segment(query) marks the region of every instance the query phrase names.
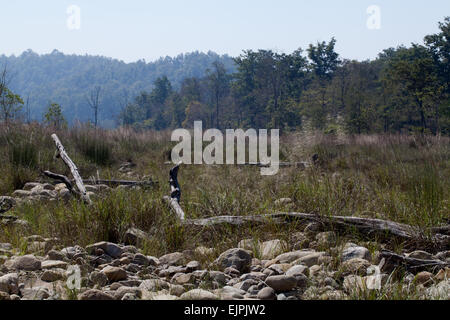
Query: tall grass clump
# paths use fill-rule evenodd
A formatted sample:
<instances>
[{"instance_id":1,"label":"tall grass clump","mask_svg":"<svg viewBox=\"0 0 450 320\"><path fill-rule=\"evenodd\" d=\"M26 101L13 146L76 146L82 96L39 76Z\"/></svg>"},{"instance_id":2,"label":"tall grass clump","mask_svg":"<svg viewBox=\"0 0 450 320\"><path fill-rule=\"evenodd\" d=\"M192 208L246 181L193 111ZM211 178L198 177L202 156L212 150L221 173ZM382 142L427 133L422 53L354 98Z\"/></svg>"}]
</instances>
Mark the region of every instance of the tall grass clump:
<instances>
[{"instance_id":1,"label":"tall grass clump","mask_svg":"<svg viewBox=\"0 0 450 320\"><path fill-rule=\"evenodd\" d=\"M103 166L107 166L113 164L112 151L113 147L105 137L99 132L91 130L87 130L82 132L78 132L75 138L76 147L83 156L92 162L98 165Z\"/></svg>"}]
</instances>

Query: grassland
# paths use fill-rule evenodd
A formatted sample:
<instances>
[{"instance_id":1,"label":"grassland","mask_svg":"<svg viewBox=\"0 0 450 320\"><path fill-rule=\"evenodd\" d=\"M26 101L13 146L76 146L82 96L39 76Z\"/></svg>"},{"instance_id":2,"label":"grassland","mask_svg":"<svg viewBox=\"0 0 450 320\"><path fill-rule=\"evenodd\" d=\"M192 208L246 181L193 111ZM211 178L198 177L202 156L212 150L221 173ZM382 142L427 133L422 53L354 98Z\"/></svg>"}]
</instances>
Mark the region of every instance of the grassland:
<instances>
[{"instance_id":1,"label":"grassland","mask_svg":"<svg viewBox=\"0 0 450 320\"><path fill-rule=\"evenodd\" d=\"M450 139L446 137L401 135L381 135L363 136L325 135L317 133L293 132L281 136L281 161L309 161L314 153L318 155L318 163L304 170L283 167L275 176L260 176L258 168L230 166L185 165L180 169L179 180L182 190L182 205L189 219L219 215L250 215L280 211L292 211L333 215L348 215L380 218L410 224L424 229L446 223L450 217ZM83 177L98 176L102 178L143 179L150 177L159 183L154 187L137 190L116 189L96 197L93 206L87 206L76 200L68 202L52 201L21 205L9 212L29 222L30 230L14 230L6 227L0 234L0 241L13 243L17 247L24 246L23 236L37 234L47 237L58 237L62 243L85 245L103 240L121 241L125 231L131 225L147 232L152 236L141 248L148 254L158 256L170 252L191 249L201 245L212 247L219 253L227 248L234 247L244 238L263 239L277 238L288 240L298 230L296 225L284 226L270 225L246 228L189 228L178 225L168 207L161 199L169 193L167 155L173 145L170 141L170 132L135 132L123 129L108 131L85 128L56 131L67 151L77 165ZM46 181L39 171L48 170L68 175L68 170L60 160L53 159L55 148L50 136L53 130L36 125L18 125L0 129L0 195L8 195L29 181ZM131 174L118 173L119 165L128 159L138 164ZM292 198L291 203L277 205L276 200L282 198Z\"/></svg>"}]
</instances>

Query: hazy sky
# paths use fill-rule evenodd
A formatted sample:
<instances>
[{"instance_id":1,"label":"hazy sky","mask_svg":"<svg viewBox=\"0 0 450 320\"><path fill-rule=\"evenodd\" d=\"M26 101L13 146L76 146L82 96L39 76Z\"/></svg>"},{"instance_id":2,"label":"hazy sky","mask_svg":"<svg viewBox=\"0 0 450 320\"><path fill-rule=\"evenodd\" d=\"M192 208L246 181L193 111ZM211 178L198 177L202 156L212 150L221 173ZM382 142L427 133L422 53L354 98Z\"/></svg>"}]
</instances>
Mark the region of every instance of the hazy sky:
<instances>
[{"instance_id":1,"label":"hazy sky","mask_svg":"<svg viewBox=\"0 0 450 320\"><path fill-rule=\"evenodd\" d=\"M173 56L185 52L210 50L237 56L245 49L271 49L288 53L300 47L305 48L312 42L328 40L334 35L337 40L337 52L345 58L363 59L374 58L382 49L403 44L408 45L412 42L422 42L424 35L438 31L438 22L450 15L450 0L373 0L317 1L307 0L162 0L158 1L124 0L42 0L36 1L15 0L2 2L0 9L0 26L3 34L0 43L0 54L18 54L28 49L41 53L48 53L55 49L67 53L102 55L120 59L128 62L143 59L150 61L166 55ZM370 5L377 5L380 10L380 29L369 29L366 24L371 15L366 12ZM68 14L67 10L72 4L80 8L80 29L70 30L67 25L68 19L77 16Z\"/></svg>"}]
</instances>

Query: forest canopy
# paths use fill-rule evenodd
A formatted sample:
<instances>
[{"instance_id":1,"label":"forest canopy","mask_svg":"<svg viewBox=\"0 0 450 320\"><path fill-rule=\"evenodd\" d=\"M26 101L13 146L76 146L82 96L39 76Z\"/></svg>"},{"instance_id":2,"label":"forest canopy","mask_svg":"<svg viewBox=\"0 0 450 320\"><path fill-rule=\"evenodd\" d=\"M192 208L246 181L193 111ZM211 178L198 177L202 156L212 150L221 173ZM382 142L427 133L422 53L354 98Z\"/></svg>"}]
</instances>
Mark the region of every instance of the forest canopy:
<instances>
[{"instance_id":1,"label":"forest canopy","mask_svg":"<svg viewBox=\"0 0 450 320\"><path fill-rule=\"evenodd\" d=\"M17 57L0 56L0 65L7 65L12 78L9 88L27 101L28 118L42 120L43 111L50 103L59 103L68 122L73 124L75 120L94 121L97 125L97 111L99 125L110 127L120 125L143 129L163 130L169 128L192 127L194 120L203 120L204 127L227 128L279 128L283 130L306 129L317 129L329 132L344 130L349 133L411 132L450 134L450 43L450 17L439 23L439 32L425 37L423 43L384 49L376 59L363 61L349 60L339 56L335 49L337 39L315 43L304 49L299 49L289 54L265 50L247 50L235 58L210 52L206 54L196 52L172 58L167 57L151 63L140 61L130 64L102 57L65 55L57 51L47 55L41 55L28 51ZM96 109L88 101L95 87L100 93Z\"/></svg>"}]
</instances>

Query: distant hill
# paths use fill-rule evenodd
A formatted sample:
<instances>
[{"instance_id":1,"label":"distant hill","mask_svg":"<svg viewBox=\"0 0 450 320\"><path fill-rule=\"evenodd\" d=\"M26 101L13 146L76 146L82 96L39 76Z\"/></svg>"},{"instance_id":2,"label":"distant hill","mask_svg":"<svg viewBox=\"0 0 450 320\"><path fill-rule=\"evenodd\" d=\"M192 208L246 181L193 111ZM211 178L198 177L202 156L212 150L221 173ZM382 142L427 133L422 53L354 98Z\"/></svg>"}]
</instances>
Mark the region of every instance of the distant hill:
<instances>
[{"instance_id":1,"label":"distant hill","mask_svg":"<svg viewBox=\"0 0 450 320\"><path fill-rule=\"evenodd\" d=\"M223 63L229 72L234 72L235 66L231 57L227 55L219 55L211 51L207 53L195 52L179 55L175 57L167 57L148 63L142 60L132 63L127 63L114 59L100 56L80 55L66 55L56 50L49 54L40 55L28 49L19 56L0 56L0 67L7 63L8 70L12 77L10 88L16 93L20 94L24 100L30 95L31 119L41 120L45 108L50 101L59 103L63 107L64 116L72 123L76 118L84 122L92 118L92 112L86 100L86 96L94 86L102 86L100 122L104 127L111 127L115 125L115 119L126 102L131 100L142 91L148 91L152 89L154 80L161 76L167 76L174 88L178 88L185 77L202 77L213 62L218 60Z\"/></svg>"}]
</instances>

